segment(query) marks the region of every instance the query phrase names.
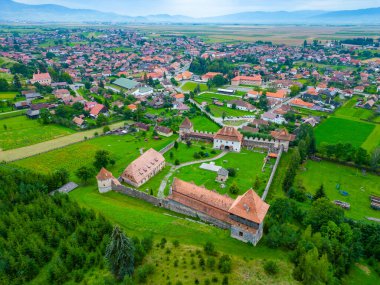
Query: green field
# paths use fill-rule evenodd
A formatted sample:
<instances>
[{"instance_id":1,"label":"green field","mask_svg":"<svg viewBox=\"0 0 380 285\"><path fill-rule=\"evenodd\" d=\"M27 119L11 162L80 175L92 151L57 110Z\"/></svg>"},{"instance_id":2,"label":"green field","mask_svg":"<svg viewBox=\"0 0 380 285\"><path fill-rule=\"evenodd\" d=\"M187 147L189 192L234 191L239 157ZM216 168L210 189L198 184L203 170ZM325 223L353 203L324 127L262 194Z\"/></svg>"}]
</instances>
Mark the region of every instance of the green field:
<instances>
[{"instance_id":1,"label":"green field","mask_svg":"<svg viewBox=\"0 0 380 285\"><path fill-rule=\"evenodd\" d=\"M229 193L228 188L234 183L236 183L240 190L240 195L249 189L253 187L257 175L260 180L260 185L259 189L253 189L261 195L265 187L271 171L271 168L265 168L264 174L261 170L265 154L258 153L246 150L242 150L241 153L230 153L219 159L214 161L216 166L221 166L224 168L235 168L236 172L236 177L229 177L225 188L221 188L221 184L215 181L217 175L216 172L200 169L200 164L197 164L181 168L175 172L169 181L171 183L174 177L190 182L193 182L198 185L204 185L207 189L216 190L220 193Z\"/></svg>"},{"instance_id":2,"label":"green field","mask_svg":"<svg viewBox=\"0 0 380 285\"><path fill-rule=\"evenodd\" d=\"M0 120L0 149L6 150L18 148L38 143L71 134L76 132L72 130L61 126L55 125L41 125L38 121L29 119L24 116L20 116L16 117L9 118Z\"/></svg>"},{"instance_id":3,"label":"green field","mask_svg":"<svg viewBox=\"0 0 380 285\"><path fill-rule=\"evenodd\" d=\"M221 127L205 116L199 116L192 118L191 121L193 124L194 130L203 131L214 132L218 131Z\"/></svg>"},{"instance_id":4,"label":"green field","mask_svg":"<svg viewBox=\"0 0 380 285\"><path fill-rule=\"evenodd\" d=\"M17 94L19 92L12 92L8 91L10 92L0 92L0 100L13 100ZM0 74L0 79L1 77L1 72Z\"/></svg>"},{"instance_id":5,"label":"green field","mask_svg":"<svg viewBox=\"0 0 380 285\"><path fill-rule=\"evenodd\" d=\"M0 57L0 67L9 68L12 66L13 66L14 62L15 63L17 62L11 59L6 57Z\"/></svg>"},{"instance_id":6,"label":"green field","mask_svg":"<svg viewBox=\"0 0 380 285\"><path fill-rule=\"evenodd\" d=\"M108 168L116 176L120 175L127 165L140 155L139 149L143 148L147 149L152 147L157 150L161 149L171 142L177 137L163 138L159 140L155 140L151 138L151 132L144 138L139 134L130 134L123 136L109 135L111 136L104 136L74 144L63 148L44 153L15 162L15 164L24 167L43 173L48 173L54 170L61 168L67 169L72 175L71 179L77 180L73 173L79 168L84 165L92 165L96 151L101 150L108 150L112 158L116 161L115 165Z\"/></svg>"},{"instance_id":7,"label":"green field","mask_svg":"<svg viewBox=\"0 0 380 285\"><path fill-rule=\"evenodd\" d=\"M357 97L353 97L337 110L335 111L334 116L342 118L345 118L353 120L367 120L373 113L373 111L362 108L355 108L355 104L357 103Z\"/></svg>"},{"instance_id":8,"label":"green field","mask_svg":"<svg viewBox=\"0 0 380 285\"><path fill-rule=\"evenodd\" d=\"M380 218L380 211L376 211L370 208L369 194L373 193L380 197L380 177L369 173L363 174L359 169L324 161L319 162L307 161L304 167L305 170L299 172L296 178L295 186L299 180L309 193L313 194L323 183L326 194L330 200L339 200L347 202L351 204L351 209L346 211L345 210L346 216L356 219L363 219L366 217L371 217ZM336 188L337 184L340 184L340 189L349 193L348 196L342 196Z\"/></svg>"},{"instance_id":9,"label":"green field","mask_svg":"<svg viewBox=\"0 0 380 285\"><path fill-rule=\"evenodd\" d=\"M346 143L351 143L354 147L359 147L365 142L367 138L376 127L372 124L338 118L330 117L324 121L319 125L315 129L315 134L317 142L317 146L324 142L329 144Z\"/></svg>"},{"instance_id":10,"label":"green field","mask_svg":"<svg viewBox=\"0 0 380 285\"><path fill-rule=\"evenodd\" d=\"M181 86L182 91L186 92L193 91L197 86L199 84L201 92L205 91L209 90L208 89L207 85L203 83L191 82L187 82Z\"/></svg>"},{"instance_id":11,"label":"green field","mask_svg":"<svg viewBox=\"0 0 380 285\"><path fill-rule=\"evenodd\" d=\"M193 156L195 152L199 152L202 151L209 154L209 157L201 158L199 159L206 159L211 158L217 155L222 151L218 150L214 150L216 154L212 154L211 151L213 151L212 146L212 144L208 143L193 141L191 147L190 145L190 149L185 143L179 143L178 148L179 149L174 148L167 152L164 156L167 162L174 164L174 163L177 159L181 164L185 162L194 161L196 160ZM173 153L173 158L170 158L170 153ZM202 149L203 146L206 149Z\"/></svg>"}]
</instances>

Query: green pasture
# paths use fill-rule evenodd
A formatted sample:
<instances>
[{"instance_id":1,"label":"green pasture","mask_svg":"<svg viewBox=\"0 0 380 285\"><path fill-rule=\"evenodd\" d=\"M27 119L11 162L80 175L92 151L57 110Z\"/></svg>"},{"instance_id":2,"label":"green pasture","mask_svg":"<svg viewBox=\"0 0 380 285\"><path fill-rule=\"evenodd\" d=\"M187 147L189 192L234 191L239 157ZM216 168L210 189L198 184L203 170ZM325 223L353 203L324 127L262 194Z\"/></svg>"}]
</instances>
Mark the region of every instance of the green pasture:
<instances>
[{"instance_id":1,"label":"green pasture","mask_svg":"<svg viewBox=\"0 0 380 285\"><path fill-rule=\"evenodd\" d=\"M196 88L198 84L200 87L201 92L205 91L209 90L208 89L207 85L203 83L191 82L185 82L181 87L181 89L185 92L194 91L195 87Z\"/></svg>"}]
</instances>

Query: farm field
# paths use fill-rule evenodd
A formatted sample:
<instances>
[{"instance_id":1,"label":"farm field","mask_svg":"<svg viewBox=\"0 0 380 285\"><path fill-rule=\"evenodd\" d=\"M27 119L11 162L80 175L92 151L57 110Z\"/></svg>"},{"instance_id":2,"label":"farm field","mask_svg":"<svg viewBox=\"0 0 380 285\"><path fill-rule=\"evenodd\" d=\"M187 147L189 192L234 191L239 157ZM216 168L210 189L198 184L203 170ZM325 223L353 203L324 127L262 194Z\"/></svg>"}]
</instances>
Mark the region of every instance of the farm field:
<instances>
[{"instance_id":1,"label":"farm field","mask_svg":"<svg viewBox=\"0 0 380 285\"><path fill-rule=\"evenodd\" d=\"M199 116L197 116L193 118L190 119L193 124L194 130L203 131L214 132L218 131L221 127L207 117L203 115Z\"/></svg>"},{"instance_id":2,"label":"farm field","mask_svg":"<svg viewBox=\"0 0 380 285\"><path fill-rule=\"evenodd\" d=\"M317 142L317 146L324 142L329 144L346 143L350 143L356 147L360 147L366 140L371 133L375 128L375 126L371 124L367 123L349 120L344 119L340 118L330 117L324 121L319 125L315 129L315 134Z\"/></svg>"},{"instance_id":3,"label":"farm field","mask_svg":"<svg viewBox=\"0 0 380 285\"><path fill-rule=\"evenodd\" d=\"M27 146L15 149L11 149L6 151L0 152L0 161L4 161L8 162L22 159L60 148L79 142L86 140L86 139L94 137L96 133L102 133L103 128L98 128L85 131L78 132L57 138ZM115 129L123 126L125 122L120 122L109 125L110 129Z\"/></svg>"},{"instance_id":4,"label":"farm field","mask_svg":"<svg viewBox=\"0 0 380 285\"><path fill-rule=\"evenodd\" d=\"M190 148L184 143L179 143L177 151L174 147L164 155L165 158L167 162L174 164L174 163L177 159L181 164L185 162L194 161L196 160L193 156L195 152L199 152L201 151L205 153L208 153L209 157L200 158L197 160L205 159L211 158L216 156L222 152L219 150L213 150L212 148L212 144L194 141L192 141L192 144ZM173 153L173 158L170 158L170 153ZM211 153L211 151L214 151L215 153ZM202 149L203 146L206 149Z\"/></svg>"},{"instance_id":5,"label":"farm field","mask_svg":"<svg viewBox=\"0 0 380 285\"><path fill-rule=\"evenodd\" d=\"M74 172L80 167L84 165L91 166L93 162L96 151L101 150L106 150L110 152L111 158L115 160L115 165L108 168L116 176L122 173L126 166L140 155L139 149L143 147L146 150L151 147L157 150L161 149L171 142L176 139L176 135L169 138L163 138L160 140L155 140L151 138L151 131L146 135L146 140L138 134L134 135L130 134L123 136L110 135L100 137L70 145L66 147L54 150L21 160L14 162L17 165L43 173L48 173L58 169L63 168L69 171L73 180L77 181Z\"/></svg>"},{"instance_id":6,"label":"farm field","mask_svg":"<svg viewBox=\"0 0 380 285\"><path fill-rule=\"evenodd\" d=\"M0 92L0 100L10 100L14 99L18 92L14 92L8 91L6 92ZM0 74L0 79L1 77L1 72Z\"/></svg>"},{"instance_id":7,"label":"farm field","mask_svg":"<svg viewBox=\"0 0 380 285\"><path fill-rule=\"evenodd\" d=\"M246 193L244 192L253 187L257 176L260 181L260 185L259 189L253 189L260 195L261 195L265 187L271 171L270 167L266 167L264 174L261 170L263 165L263 161L266 155L246 150L242 150L241 153L227 153L225 156L214 161L215 165L225 168L235 168L236 172L236 177L229 177L225 188L221 188L221 184L215 181L217 176L216 172L200 169L200 164L196 164L178 169L172 176L169 181L170 185L175 177L176 177L185 181L192 182L199 186L203 185L210 190L215 190L222 194L228 193L231 196L235 197L238 195L233 195L229 192L229 188L234 182L240 189L239 195Z\"/></svg>"},{"instance_id":8,"label":"farm field","mask_svg":"<svg viewBox=\"0 0 380 285\"><path fill-rule=\"evenodd\" d=\"M39 143L45 141L64 136L74 133L75 131L61 126L55 125L41 125L38 121L29 119L25 116L19 116L17 117L2 119L0 122L1 126L0 131L0 149L6 150L18 148Z\"/></svg>"},{"instance_id":9,"label":"farm field","mask_svg":"<svg viewBox=\"0 0 380 285\"><path fill-rule=\"evenodd\" d=\"M372 132L368 137L366 141L362 144L362 147L367 150L371 151L375 148L379 146L380 146L380 124L376 125L374 130Z\"/></svg>"},{"instance_id":10,"label":"farm field","mask_svg":"<svg viewBox=\"0 0 380 285\"><path fill-rule=\"evenodd\" d=\"M185 92L193 91L197 86L199 84L201 92L206 91L207 91L208 88L206 84L202 83L192 82L185 82L180 88Z\"/></svg>"},{"instance_id":11,"label":"farm field","mask_svg":"<svg viewBox=\"0 0 380 285\"><path fill-rule=\"evenodd\" d=\"M312 161L307 161L304 166L305 170L298 171L295 184L296 186L299 180L305 188L307 192L314 194L322 183L327 196L330 200L340 200L351 204L351 209L346 211L345 212L346 216L355 219L365 219L365 217L371 217L380 218L380 212L372 209L370 207L369 195L372 193L380 196L380 177L369 173L362 173L360 169L341 165L325 161L318 162ZM336 189L338 183L340 185L340 189L349 193L349 196L343 196L337 188Z\"/></svg>"},{"instance_id":12,"label":"farm field","mask_svg":"<svg viewBox=\"0 0 380 285\"><path fill-rule=\"evenodd\" d=\"M373 111L362 108L355 108L355 104L357 103L357 97L353 97L342 106L335 111L334 116L342 118L345 118L353 120L367 120L373 113Z\"/></svg>"}]
</instances>

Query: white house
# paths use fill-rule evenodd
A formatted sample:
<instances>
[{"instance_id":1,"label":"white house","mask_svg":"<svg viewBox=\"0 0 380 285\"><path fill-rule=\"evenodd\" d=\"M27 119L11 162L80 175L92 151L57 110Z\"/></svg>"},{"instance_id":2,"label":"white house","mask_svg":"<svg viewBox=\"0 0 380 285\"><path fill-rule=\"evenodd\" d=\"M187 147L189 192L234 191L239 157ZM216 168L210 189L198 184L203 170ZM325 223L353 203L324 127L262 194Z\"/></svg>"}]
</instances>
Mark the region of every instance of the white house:
<instances>
[{"instance_id":1,"label":"white house","mask_svg":"<svg viewBox=\"0 0 380 285\"><path fill-rule=\"evenodd\" d=\"M114 183L116 185L120 185L119 181L116 179L114 177L111 172L110 172L104 168L102 168L96 177L98 185L98 189L100 193L105 193L110 191L111 189L112 191L112 183Z\"/></svg>"},{"instance_id":2,"label":"white house","mask_svg":"<svg viewBox=\"0 0 380 285\"><path fill-rule=\"evenodd\" d=\"M214 149L227 150L238 152L240 152L243 138L243 135L233 127L227 127L225 126L216 133L213 140L213 147Z\"/></svg>"}]
</instances>

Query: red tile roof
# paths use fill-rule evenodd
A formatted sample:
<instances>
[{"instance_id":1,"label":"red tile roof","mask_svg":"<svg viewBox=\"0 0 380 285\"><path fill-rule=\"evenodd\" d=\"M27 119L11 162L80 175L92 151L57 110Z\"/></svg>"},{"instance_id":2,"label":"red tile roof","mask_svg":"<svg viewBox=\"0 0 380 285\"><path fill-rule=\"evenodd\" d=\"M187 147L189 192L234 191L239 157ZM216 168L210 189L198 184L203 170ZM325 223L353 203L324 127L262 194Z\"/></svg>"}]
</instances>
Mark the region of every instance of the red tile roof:
<instances>
[{"instance_id":1,"label":"red tile roof","mask_svg":"<svg viewBox=\"0 0 380 285\"><path fill-rule=\"evenodd\" d=\"M243 138L243 135L233 127L227 127L225 126L216 133L214 137L215 139L219 139L229 141L234 141L241 142Z\"/></svg>"}]
</instances>

